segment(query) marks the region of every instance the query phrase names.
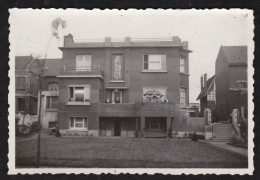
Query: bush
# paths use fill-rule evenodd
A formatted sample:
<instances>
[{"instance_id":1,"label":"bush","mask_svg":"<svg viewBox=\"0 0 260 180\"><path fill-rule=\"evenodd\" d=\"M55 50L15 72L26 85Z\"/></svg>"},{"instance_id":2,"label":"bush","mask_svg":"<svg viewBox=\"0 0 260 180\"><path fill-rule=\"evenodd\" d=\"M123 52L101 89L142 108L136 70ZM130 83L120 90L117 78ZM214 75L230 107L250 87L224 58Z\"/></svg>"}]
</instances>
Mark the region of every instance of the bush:
<instances>
[{"instance_id":1,"label":"bush","mask_svg":"<svg viewBox=\"0 0 260 180\"><path fill-rule=\"evenodd\" d=\"M193 141L198 141L198 138L196 132L194 132L191 139Z\"/></svg>"}]
</instances>

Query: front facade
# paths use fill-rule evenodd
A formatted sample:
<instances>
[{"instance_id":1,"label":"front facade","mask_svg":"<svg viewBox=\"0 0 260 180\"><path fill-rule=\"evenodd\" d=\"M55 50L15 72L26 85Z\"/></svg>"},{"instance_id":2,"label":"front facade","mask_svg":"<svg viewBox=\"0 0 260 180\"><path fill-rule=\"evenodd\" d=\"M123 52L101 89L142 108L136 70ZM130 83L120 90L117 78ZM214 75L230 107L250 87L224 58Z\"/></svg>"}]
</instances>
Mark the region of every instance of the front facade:
<instances>
[{"instance_id":1,"label":"front facade","mask_svg":"<svg viewBox=\"0 0 260 180\"><path fill-rule=\"evenodd\" d=\"M216 62L215 70L216 82L216 96L217 114L217 118L222 121L225 121L231 119L231 114L233 109L238 109L242 114L243 118L247 118L247 106L248 108L247 101L248 100L247 93L247 46L221 46Z\"/></svg>"},{"instance_id":2,"label":"front facade","mask_svg":"<svg viewBox=\"0 0 260 180\"><path fill-rule=\"evenodd\" d=\"M204 76L201 76L201 91L198 97L197 96L197 100L200 100L200 115L203 116L204 114L204 110L206 109L210 109L212 113L213 123L216 119L215 115L216 105L216 91L215 76L210 77L212 78L207 79L207 74L204 74Z\"/></svg>"},{"instance_id":3,"label":"front facade","mask_svg":"<svg viewBox=\"0 0 260 180\"><path fill-rule=\"evenodd\" d=\"M63 51L60 70L57 76L59 85L58 108L57 113L58 125L62 133L69 134L86 134L90 136L111 136L134 137L166 137L168 132L178 119L178 113L181 107L185 107L189 105L189 81L188 56L189 52L187 42L182 42L178 37L174 37L170 40L166 41L139 41L127 37L121 42L114 42L109 38L105 38L105 42L78 43L74 42L72 35L64 36L64 47L59 48Z\"/></svg>"},{"instance_id":4,"label":"front facade","mask_svg":"<svg viewBox=\"0 0 260 180\"><path fill-rule=\"evenodd\" d=\"M37 104L38 99L39 77L39 70L37 66L36 60L31 57L33 56L16 56L15 59L15 106L15 112L16 114L27 115L37 115Z\"/></svg>"}]
</instances>

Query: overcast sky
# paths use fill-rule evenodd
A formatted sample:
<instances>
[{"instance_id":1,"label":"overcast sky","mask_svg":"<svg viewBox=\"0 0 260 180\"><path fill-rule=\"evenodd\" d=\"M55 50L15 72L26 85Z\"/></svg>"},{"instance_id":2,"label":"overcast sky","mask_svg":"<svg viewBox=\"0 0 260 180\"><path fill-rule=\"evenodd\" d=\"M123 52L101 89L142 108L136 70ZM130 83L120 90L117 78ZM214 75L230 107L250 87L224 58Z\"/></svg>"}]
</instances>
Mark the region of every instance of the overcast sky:
<instances>
[{"instance_id":1,"label":"overcast sky","mask_svg":"<svg viewBox=\"0 0 260 180\"><path fill-rule=\"evenodd\" d=\"M60 17L67 22L67 28L60 32L61 36L71 33L75 39L103 39L104 37L121 38L128 36L134 38L165 38L173 36L178 36L183 40L189 42L189 49L193 51L189 56L190 76L190 102L195 102L200 90L200 74L208 73L208 79L215 73L215 63L218 52L221 45L228 46L232 46L247 45L247 12L229 11L224 10L213 13L209 10L199 11L152 11L148 12L142 11L109 11L94 13L90 11L84 11L46 10L17 10L12 11L10 20L11 26L11 32L15 34L15 55L31 55L44 57L47 45L51 35L50 25L53 19ZM58 47L63 46L63 37L60 40L52 39L47 54L47 58L61 58L62 54Z\"/></svg>"}]
</instances>

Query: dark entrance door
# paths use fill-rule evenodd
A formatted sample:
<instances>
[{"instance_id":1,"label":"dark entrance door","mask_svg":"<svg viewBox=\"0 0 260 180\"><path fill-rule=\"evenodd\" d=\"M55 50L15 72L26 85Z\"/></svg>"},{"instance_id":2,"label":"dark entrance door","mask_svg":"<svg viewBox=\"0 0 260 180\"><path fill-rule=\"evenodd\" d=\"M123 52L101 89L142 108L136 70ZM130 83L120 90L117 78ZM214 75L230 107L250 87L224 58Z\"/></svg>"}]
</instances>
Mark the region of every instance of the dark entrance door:
<instances>
[{"instance_id":1,"label":"dark entrance door","mask_svg":"<svg viewBox=\"0 0 260 180\"><path fill-rule=\"evenodd\" d=\"M119 119L115 119L114 122L114 136L121 136L121 123Z\"/></svg>"}]
</instances>

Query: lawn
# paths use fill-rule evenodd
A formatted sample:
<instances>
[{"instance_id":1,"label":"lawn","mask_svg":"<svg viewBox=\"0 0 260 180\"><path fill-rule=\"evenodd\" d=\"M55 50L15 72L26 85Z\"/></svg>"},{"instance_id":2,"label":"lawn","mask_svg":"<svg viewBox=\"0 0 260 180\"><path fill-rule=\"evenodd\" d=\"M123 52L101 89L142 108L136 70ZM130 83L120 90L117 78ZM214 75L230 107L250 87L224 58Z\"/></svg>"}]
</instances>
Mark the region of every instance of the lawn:
<instances>
[{"instance_id":1,"label":"lawn","mask_svg":"<svg viewBox=\"0 0 260 180\"><path fill-rule=\"evenodd\" d=\"M105 138L71 137L63 137L59 138L55 137L47 137L42 139L41 144L41 166L46 167L77 167L92 168L96 167L103 168L181 168L247 168L247 157L237 154L225 150L203 142L195 142L188 140L147 139L137 138ZM16 142L16 164L17 168L28 167L35 167L36 151L37 142L35 138L30 140Z\"/></svg>"}]
</instances>

